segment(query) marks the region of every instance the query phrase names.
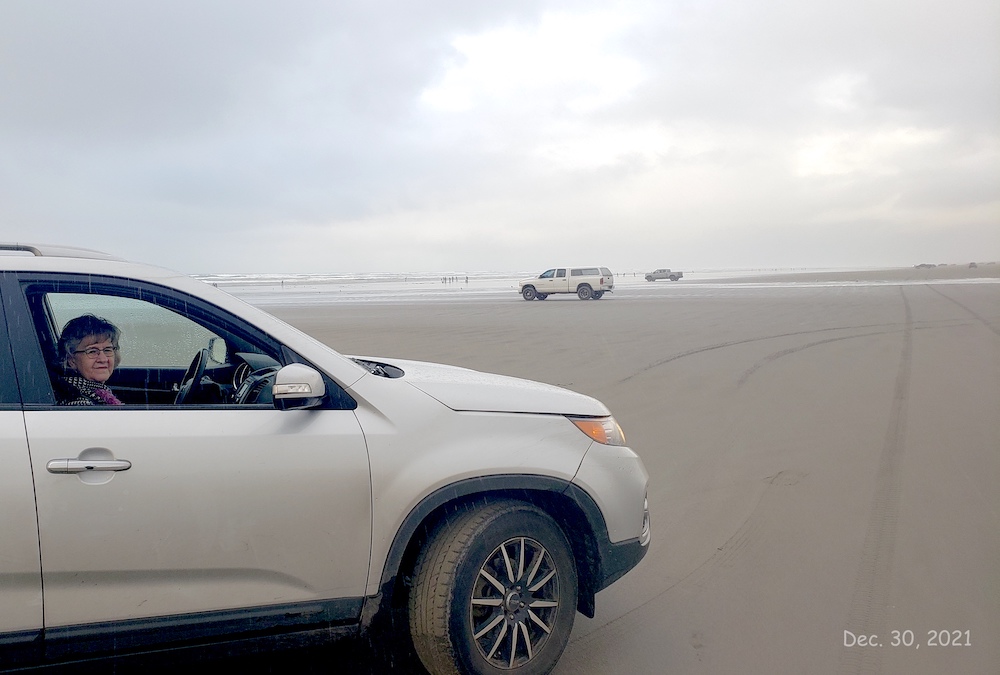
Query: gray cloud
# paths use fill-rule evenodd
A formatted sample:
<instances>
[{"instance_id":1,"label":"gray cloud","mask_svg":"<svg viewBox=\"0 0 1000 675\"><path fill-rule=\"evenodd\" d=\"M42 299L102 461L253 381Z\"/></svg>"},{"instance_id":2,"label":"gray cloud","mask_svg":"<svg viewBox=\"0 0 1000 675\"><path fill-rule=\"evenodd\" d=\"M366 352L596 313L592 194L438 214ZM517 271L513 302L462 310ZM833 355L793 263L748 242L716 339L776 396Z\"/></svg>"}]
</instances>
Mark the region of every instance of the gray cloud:
<instances>
[{"instance_id":1,"label":"gray cloud","mask_svg":"<svg viewBox=\"0 0 1000 675\"><path fill-rule=\"evenodd\" d=\"M593 258L618 268L913 264L947 252L958 261L1000 258L1000 9L988 1L928 2L623 2L610 14L605 3L383 2L366 3L120 2L5 3L0 13L0 239L31 239L100 248L193 272L421 269L531 269L558 260Z\"/></svg>"}]
</instances>

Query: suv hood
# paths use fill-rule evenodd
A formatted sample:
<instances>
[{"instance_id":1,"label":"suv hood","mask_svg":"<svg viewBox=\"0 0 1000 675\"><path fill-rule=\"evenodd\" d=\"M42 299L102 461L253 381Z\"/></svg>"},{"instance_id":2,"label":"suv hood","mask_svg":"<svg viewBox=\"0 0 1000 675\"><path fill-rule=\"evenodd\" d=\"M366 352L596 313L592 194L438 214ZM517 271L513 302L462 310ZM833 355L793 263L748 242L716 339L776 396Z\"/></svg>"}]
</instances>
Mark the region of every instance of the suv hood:
<instances>
[{"instance_id":1,"label":"suv hood","mask_svg":"<svg viewBox=\"0 0 1000 675\"><path fill-rule=\"evenodd\" d=\"M606 416L611 414L605 405L592 397L555 386L524 379L482 372L460 367L417 361L360 357L366 360L396 366L404 372L401 379L452 409L457 411L562 414L589 416Z\"/></svg>"}]
</instances>

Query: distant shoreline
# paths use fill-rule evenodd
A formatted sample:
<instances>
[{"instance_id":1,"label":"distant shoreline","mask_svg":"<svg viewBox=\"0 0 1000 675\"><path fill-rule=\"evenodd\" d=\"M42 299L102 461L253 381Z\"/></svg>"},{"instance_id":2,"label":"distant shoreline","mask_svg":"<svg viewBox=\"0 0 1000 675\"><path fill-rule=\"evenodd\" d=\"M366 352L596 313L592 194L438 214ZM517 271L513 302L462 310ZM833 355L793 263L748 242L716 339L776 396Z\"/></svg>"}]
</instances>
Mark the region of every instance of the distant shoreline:
<instances>
[{"instance_id":1,"label":"distant shoreline","mask_svg":"<svg viewBox=\"0 0 1000 675\"><path fill-rule=\"evenodd\" d=\"M990 262L960 265L940 265L842 271L810 271L757 274L711 279L715 283L763 283L805 281L816 282L883 281L889 282L900 281L911 281L990 278L1000 278L1000 263Z\"/></svg>"},{"instance_id":2,"label":"distant shoreline","mask_svg":"<svg viewBox=\"0 0 1000 675\"><path fill-rule=\"evenodd\" d=\"M215 275L198 277L203 281L215 285L252 304L269 306L367 302L398 303L437 301L477 301L502 298L519 299L518 281L529 275L522 273L469 272L438 275L434 273L364 274L299 274ZM943 265L932 267L873 269L864 270L808 269L770 272L747 270L691 270L678 281L647 282L642 271L629 271L615 274L615 290L618 295L671 294L685 289L701 292L716 288L754 288L759 286L870 285L937 283L1000 283L1000 263L985 263L972 267L965 265Z\"/></svg>"},{"instance_id":3,"label":"distant shoreline","mask_svg":"<svg viewBox=\"0 0 1000 675\"><path fill-rule=\"evenodd\" d=\"M1000 278L1000 262L989 263L926 265L902 268L840 269L793 268L785 269L732 269L680 270L686 274L680 283L763 283L809 281L907 281L991 278ZM537 272L517 272L462 271L457 272L339 273L247 273L197 274L193 277L220 287L261 285L368 284L403 283L411 284L459 284L514 281L535 275ZM643 280L645 273L641 270L628 270L614 273L617 281Z\"/></svg>"}]
</instances>

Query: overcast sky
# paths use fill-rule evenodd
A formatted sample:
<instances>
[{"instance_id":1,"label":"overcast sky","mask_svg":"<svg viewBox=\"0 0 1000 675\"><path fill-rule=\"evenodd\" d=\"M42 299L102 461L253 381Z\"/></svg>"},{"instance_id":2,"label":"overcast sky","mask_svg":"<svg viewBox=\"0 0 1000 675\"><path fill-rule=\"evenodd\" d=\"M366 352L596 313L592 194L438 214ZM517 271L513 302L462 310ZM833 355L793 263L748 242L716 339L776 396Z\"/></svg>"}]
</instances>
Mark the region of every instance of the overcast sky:
<instances>
[{"instance_id":1,"label":"overcast sky","mask_svg":"<svg viewBox=\"0 0 1000 675\"><path fill-rule=\"evenodd\" d=\"M188 272L521 271L574 263L606 265L618 270L884 266L1000 260L1000 4L995 0L662 0L613 2L502 0L211 1L5 0L0 4L0 239L90 247Z\"/></svg>"}]
</instances>

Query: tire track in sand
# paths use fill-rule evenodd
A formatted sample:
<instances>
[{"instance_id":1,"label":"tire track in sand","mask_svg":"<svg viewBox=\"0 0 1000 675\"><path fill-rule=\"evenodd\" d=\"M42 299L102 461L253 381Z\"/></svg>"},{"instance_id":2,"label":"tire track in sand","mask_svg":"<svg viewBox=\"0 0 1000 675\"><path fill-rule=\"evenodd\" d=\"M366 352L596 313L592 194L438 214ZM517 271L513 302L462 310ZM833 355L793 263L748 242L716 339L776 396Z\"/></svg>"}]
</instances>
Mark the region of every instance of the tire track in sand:
<instances>
[{"instance_id":1,"label":"tire track in sand","mask_svg":"<svg viewBox=\"0 0 1000 675\"><path fill-rule=\"evenodd\" d=\"M754 363L750 368L743 372L737 381L737 388L742 387L748 381L751 376L764 366L769 364L781 358L815 347L847 340L883 335L898 331L892 330L873 332L830 338L817 341L775 352Z\"/></svg>"},{"instance_id":2,"label":"tire track in sand","mask_svg":"<svg viewBox=\"0 0 1000 675\"><path fill-rule=\"evenodd\" d=\"M843 326L790 332L772 335L767 335L738 340L729 341L692 349L674 354L646 365L634 372L618 380L615 384L622 384L665 365L684 358L730 347L783 338L817 334L831 332L872 328L885 328L886 324L869 324L856 326ZM862 336L845 336L832 339L849 339ZM815 344L821 344L828 341L822 341Z\"/></svg>"},{"instance_id":3,"label":"tire track in sand","mask_svg":"<svg viewBox=\"0 0 1000 675\"><path fill-rule=\"evenodd\" d=\"M931 285L927 285L928 288L947 300L953 303L971 315L1000 338L1000 328L994 325L988 320L962 303Z\"/></svg>"},{"instance_id":4,"label":"tire track in sand","mask_svg":"<svg viewBox=\"0 0 1000 675\"><path fill-rule=\"evenodd\" d=\"M888 426L876 474L874 494L851 601L844 628L858 635L878 634L882 639L889 639L885 631L891 587L891 575L897 528L902 458L903 460L907 407L912 365L913 317L904 289L900 287L905 313L905 324L901 354ZM879 673L881 668L881 648L843 648L839 671L842 675L861 673Z\"/></svg>"},{"instance_id":5,"label":"tire track in sand","mask_svg":"<svg viewBox=\"0 0 1000 675\"><path fill-rule=\"evenodd\" d=\"M614 641L625 640L631 635L634 618L648 612L647 608L662 597L680 590L697 591L709 587L717 575L736 566L743 556L756 548L766 546L769 531L766 525L770 518L774 500L780 498L783 489L796 485L809 475L794 471L782 470L761 480L756 500L749 513L737 529L708 556L688 572L652 594L642 602L609 621L592 634L571 640L571 645L588 644L598 638Z\"/></svg>"}]
</instances>

